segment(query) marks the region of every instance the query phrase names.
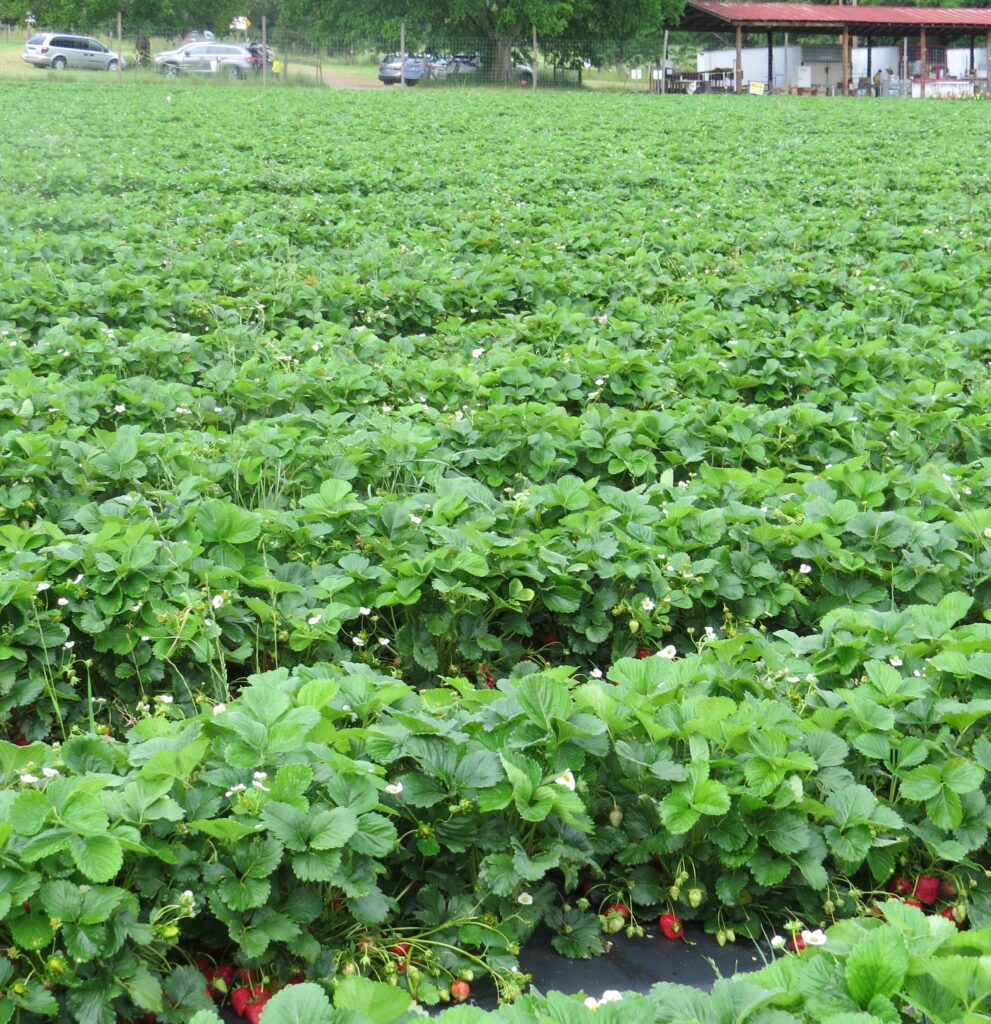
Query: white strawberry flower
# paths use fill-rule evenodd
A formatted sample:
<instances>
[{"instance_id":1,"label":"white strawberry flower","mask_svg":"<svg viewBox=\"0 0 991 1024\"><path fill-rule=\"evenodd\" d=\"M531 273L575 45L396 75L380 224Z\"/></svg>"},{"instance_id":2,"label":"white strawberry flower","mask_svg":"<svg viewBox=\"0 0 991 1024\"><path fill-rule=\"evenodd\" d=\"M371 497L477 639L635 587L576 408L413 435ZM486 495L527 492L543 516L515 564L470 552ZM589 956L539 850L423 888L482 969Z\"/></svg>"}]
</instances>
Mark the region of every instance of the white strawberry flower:
<instances>
[{"instance_id":1,"label":"white strawberry flower","mask_svg":"<svg viewBox=\"0 0 991 1024\"><path fill-rule=\"evenodd\" d=\"M320 622L322 618L322 614L315 614L307 619L308 626L314 626Z\"/></svg>"},{"instance_id":2,"label":"white strawberry flower","mask_svg":"<svg viewBox=\"0 0 991 1024\"><path fill-rule=\"evenodd\" d=\"M601 679L603 676L602 670L596 667L591 670L590 675L593 678L597 679Z\"/></svg>"},{"instance_id":3,"label":"white strawberry flower","mask_svg":"<svg viewBox=\"0 0 991 1024\"><path fill-rule=\"evenodd\" d=\"M806 575L811 574L813 570L811 566L806 563L801 563L798 570L800 574Z\"/></svg>"},{"instance_id":4,"label":"white strawberry flower","mask_svg":"<svg viewBox=\"0 0 991 1024\"><path fill-rule=\"evenodd\" d=\"M648 597L641 602L641 606L643 610L649 612L655 609L655 605L654 601Z\"/></svg>"},{"instance_id":5,"label":"white strawberry flower","mask_svg":"<svg viewBox=\"0 0 991 1024\"><path fill-rule=\"evenodd\" d=\"M782 949L786 944L786 939L780 935L773 935L770 940L770 946L775 949Z\"/></svg>"},{"instance_id":6,"label":"white strawberry flower","mask_svg":"<svg viewBox=\"0 0 991 1024\"><path fill-rule=\"evenodd\" d=\"M211 606L216 610L220 608L224 604L224 600L223 596L218 594L214 596L211 600Z\"/></svg>"},{"instance_id":7,"label":"white strawberry flower","mask_svg":"<svg viewBox=\"0 0 991 1024\"><path fill-rule=\"evenodd\" d=\"M573 792L576 787L576 781L572 772L569 768L554 780L555 784L559 785Z\"/></svg>"},{"instance_id":8,"label":"white strawberry flower","mask_svg":"<svg viewBox=\"0 0 991 1024\"><path fill-rule=\"evenodd\" d=\"M399 782L385 785L385 791L391 795L400 795L403 791L403 784Z\"/></svg>"},{"instance_id":9,"label":"white strawberry flower","mask_svg":"<svg viewBox=\"0 0 991 1024\"><path fill-rule=\"evenodd\" d=\"M521 892L517 898L518 903L523 906L529 906L534 903L532 895L527 892Z\"/></svg>"},{"instance_id":10,"label":"white strawberry flower","mask_svg":"<svg viewBox=\"0 0 991 1024\"><path fill-rule=\"evenodd\" d=\"M802 930L801 937L806 946L822 946L826 944L828 939L824 932L820 929L813 930Z\"/></svg>"},{"instance_id":11,"label":"white strawberry flower","mask_svg":"<svg viewBox=\"0 0 991 1024\"><path fill-rule=\"evenodd\" d=\"M656 656L669 660L674 660L677 656L677 650L674 645L670 644L656 652Z\"/></svg>"},{"instance_id":12,"label":"white strawberry flower","mask_svg":"<svg viewBox=\"0 0 991 1024\"><path fill-rule=\"evenodd\" d=\"M24 784L28 785L38 783L41 778L29 773L20 775L20 781Z\"/></svg>"}]
</instances>

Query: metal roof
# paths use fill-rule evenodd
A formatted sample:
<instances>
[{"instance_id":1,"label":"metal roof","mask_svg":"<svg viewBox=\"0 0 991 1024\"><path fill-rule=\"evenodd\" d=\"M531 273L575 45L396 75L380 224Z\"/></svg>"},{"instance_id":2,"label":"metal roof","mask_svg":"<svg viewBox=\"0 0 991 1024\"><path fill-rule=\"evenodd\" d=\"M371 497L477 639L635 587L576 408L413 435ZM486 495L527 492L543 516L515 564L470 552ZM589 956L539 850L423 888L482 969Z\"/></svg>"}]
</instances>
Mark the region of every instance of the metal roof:
<instances>
[{"instance_id":1,"label":"metal roof","mask_svg":"<svg viewBox=\"0 0 991 1024\"><path fill-rule=\"evenodd\" d=\"M774 2L731 3L720 0L690 0L677 28L689 30L724 30L730 26L798 31L823 29L836 30L848 26L851 30L901 33L908 29L924 28L954 34L980 30L991 30L991 8L944 8L893 6L859 6Z\"/></svg>"}]
</instances>

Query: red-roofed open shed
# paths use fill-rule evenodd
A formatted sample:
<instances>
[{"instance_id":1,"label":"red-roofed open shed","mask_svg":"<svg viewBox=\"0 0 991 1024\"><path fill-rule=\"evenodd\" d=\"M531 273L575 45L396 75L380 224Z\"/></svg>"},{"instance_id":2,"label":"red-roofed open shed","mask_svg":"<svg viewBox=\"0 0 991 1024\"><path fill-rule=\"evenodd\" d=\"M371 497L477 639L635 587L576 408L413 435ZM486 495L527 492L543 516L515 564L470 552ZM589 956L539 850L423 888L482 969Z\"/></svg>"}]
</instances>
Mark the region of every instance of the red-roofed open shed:
<instances>
[{"instance_id":1,"label":"red-roofed open shed","mask_svg":"<svg viewBox=\"0 0 991 1024\"><path fill-rule=\"evenodd\" d=\"M869 40L875 35L917 37L919 41L921 76L923 91L928 74L928 45L934 38L945 39L969 36L972 54L975 34L984 33L991 55L991 8L943 8L892 6L858 6L771 2L752 2L736 3L719 0L690 0L675 30L703 32L724 32L735 29L737 54L736 91L742 91L742 42L744 33L766 33L770 50L773 32L785 32L839 36L843 62L842 89L844 95L849 92L850 38L852 33L863 35Z\"/></svg>"}]
</instances>

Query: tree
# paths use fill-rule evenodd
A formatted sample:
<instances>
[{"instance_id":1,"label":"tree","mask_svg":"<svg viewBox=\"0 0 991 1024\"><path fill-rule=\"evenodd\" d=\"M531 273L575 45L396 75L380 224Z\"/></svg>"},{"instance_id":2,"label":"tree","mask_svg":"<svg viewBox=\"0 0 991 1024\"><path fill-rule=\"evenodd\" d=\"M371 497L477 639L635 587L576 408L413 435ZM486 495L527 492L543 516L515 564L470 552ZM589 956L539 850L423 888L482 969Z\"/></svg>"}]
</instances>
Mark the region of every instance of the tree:
<instances>
[{"instance_id":1,"label":"tree","mask_svg":"<svg viewBox=\"0 0 991 1024\"><path fill-rule=\"evenodd\" d=\"M317 24L322 30L351 36L366 35L378 36L396 30L400 21L404 22L411 37L472 35L486 39L495 51L494 72L496 77L508 81L512 75L514 42L529 38L534 27L540 35L552 37L574 36L623 38L662 28L664 24L676 21L684 7L684 0L369 0L359 3L354 0L286 0L281 6L283 23L292 19L300 23Z\"/></svg>"}]
</instances>

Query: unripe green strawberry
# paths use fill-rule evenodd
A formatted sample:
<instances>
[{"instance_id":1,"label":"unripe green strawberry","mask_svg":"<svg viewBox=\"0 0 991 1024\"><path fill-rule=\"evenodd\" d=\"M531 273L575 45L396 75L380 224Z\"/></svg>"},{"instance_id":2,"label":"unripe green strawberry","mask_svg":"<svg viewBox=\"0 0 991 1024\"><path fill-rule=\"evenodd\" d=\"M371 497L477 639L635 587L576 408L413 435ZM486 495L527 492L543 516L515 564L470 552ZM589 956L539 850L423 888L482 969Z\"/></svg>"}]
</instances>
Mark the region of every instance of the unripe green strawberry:
<instances>
[{"instance_id":1,"label":"unripe green strawberry","mask_svg":"<svg viewBox=\"0 0 991 1024\"><path fill-rule=\"evenodd\" d=\"M614 827L619 827L622 823L624 816L623 812L619 807L614 805L609 814L609 818L610 824Z\"/></svg>"},{"instance_id":2,"label":"unripe green strawberry","mask_svg":"<svg viewBox=\"0 0 991 1024\"><path fill-rule=\"evenodd\" d=\"M680 896L680 887L676 884L672 885L668 888L668 893L669 897L673 900L678 900Z\"/></svg>"},{"instance_id":3,"label":"unripe green strawberry","mask_svg":"<svg viewBox=\"0 0 991 1024\"><path fill-rule=\"evenodd\" d=\"M968 913L966 904L958 903L952 907L953 918L959 923L963 923L967 919Z\"/></svg>"},{"instance_id":4,"label":"unripe green strawberry","mask_svg":"<svg viewBox=\"0 0 991 1024\"><path fill-rule=\"evenodd\" d=\"M687 897L689 905L693 908L699 907L703 901L703 893L701 889L697 888L693 888L688 891Z\"/></svg>"},{"instance_id":5,"label":"unripe green strawberry","mask_svg":"<svg viewBox=\"0 0 991 1024\"><path fill-rule=\"evenodd\" d=\"M628 623L628 627L630 631L634 635L638 633L640 628L640 623L636 620L630 620Z\"/></svg>"},{"instance_id":6,"label":"unripe green strawberry","mask_svg":"<svg viewBox=\"0 0 991 1024\"><path fill-rule=\"evenodd\" d=\"M725 931L726 940L731 943L735 943L736 938L735 933L732 928L727 928Z\"/></svg>"},{"instance_id":7,"label":"unripe green strawberry","mask_svg":"<svg viewBox=\"0 0 991 1024\"><path fill-rule=\"evenodd\" d=\"M727 940L727 936L724 930L720 929L716 934L716 940L719 946L721 947L725 946Z\"/></svg>"}]
</instances>

